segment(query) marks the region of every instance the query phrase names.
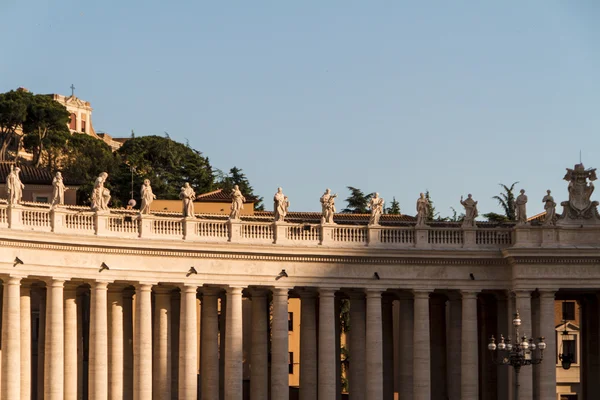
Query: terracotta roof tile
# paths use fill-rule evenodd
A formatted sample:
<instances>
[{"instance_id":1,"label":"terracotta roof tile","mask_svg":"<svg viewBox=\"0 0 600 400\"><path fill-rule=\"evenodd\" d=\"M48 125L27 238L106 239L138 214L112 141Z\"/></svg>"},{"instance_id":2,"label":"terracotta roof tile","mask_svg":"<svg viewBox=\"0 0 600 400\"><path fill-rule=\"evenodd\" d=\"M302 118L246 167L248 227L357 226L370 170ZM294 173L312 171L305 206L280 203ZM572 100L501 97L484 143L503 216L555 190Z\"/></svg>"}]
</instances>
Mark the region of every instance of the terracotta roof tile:
<instances>
[{"instance_id":1,"label":"terracotta roof tile","mask_svg":"<svg viewBox=\"0 0 600 400\"><path fill-rule=\"evenodd\" d=\"M18 165L21 170L19 175L23 184L52 185L53 176L50 172L44 169L26 165ZM12 162L0 162L0 184L6 183L6 178L10 172L11 165L16 165ZM81 183L69 179L68 176L63 176L65 185L80 185Z\"/></svg>"},{"instance_id":2,"label":"terracotta roof tile","mask_svg":"<svg viewBox=\"0 0 600 400\"><path fill-rule=\"evenodd\" d=\"M322 214L319 212L287 212L286 221L291 222L307 222L320 223ZM366 225L370 218L370 214L337 213L334 216L334 221L338 223L362 224ZM403 222L408 222L408 223L416 221L415 217L407 215L399 215L385 214L381 216L380 222L382 225L402 223ZM273 212L269 211L255 211L254 215L257 217L268 217L273 218Z\"/></svg>"},{"instance_id":3,"label":"terracotta roof tile","mask_svg":"<svg viewBox=\"0 0 600 400\"><path fill-rule=\"evenodd\" d=\"M196 197L196 201L203 202L224 202L231 203L232 199L231 193L227 193L222 190L224 189L218 189L207 193L201 194ZM247 197L245 203L251 203L255 201L255 199Z\"/></svg>"}]
</instances>

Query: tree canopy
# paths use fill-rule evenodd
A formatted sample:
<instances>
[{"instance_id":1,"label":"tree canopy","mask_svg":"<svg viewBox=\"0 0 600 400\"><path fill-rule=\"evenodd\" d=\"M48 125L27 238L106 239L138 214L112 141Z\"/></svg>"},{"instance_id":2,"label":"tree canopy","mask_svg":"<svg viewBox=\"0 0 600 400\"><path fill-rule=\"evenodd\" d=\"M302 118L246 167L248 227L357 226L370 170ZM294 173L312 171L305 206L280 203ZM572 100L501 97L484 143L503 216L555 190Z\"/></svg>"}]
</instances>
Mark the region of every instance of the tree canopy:
<instances>
[{"instance_id":1,"label":"tree canopy","mask_svg":"<svg viewBox=\"0 0 600 400\"><path fill-rule=\"evenodd\" d=\"M119 198L124 205L131 196L131 171L133 167L134 177L134 197L139 203L140 197L138 191L145 178L150 180L154 194L161 199L178 199L181 186L188 181L197 193L204 193L213 189L214 175L208 158L204 157L201 152L165 137L155 136L141 136L127 140L117 152L119 162L114 173L113 185L117 187Z\"/></svg>"},{"instance_id":2,"label":"tree canopy","mask_svg":"<svg viewBox=\"0 0 600 400\"><path fill-rule=\"evenodd\" d=\"M230 169L228 175L219 170L216 171L216 186L229 194L235 185L237 185L244 196L248 199L255 199L254 209L258 211L263 211L264 209L263 198L256 195L246 176L241 169L234 166Z\"/></svg>"},{"instance_id":3,"label":"tree canopy","mask_svg":"<svg viewBox=\"0 0 600 400\"><path fill-rule=\"evenodd\" d=\"M23 141L25 149L33 153L33 163L35 167L40 167L43 155L46 147L57 147L66 142L69 132L67 125L70 119L70 115L64 106L45 95L35 95L29 98L26 111L26 117L23 123L24 141Z\"/></svg>"},{"instance_id":4,"label":"tree canopy","mask_svg":"<svg viewBox=\"0 0 600 400\"><path fill-rule=\"evenodd\" d=\"M27 107L30 100L33 95L27 91L21 90L12 90L5 93L0 93L0 161L6 161L9 154L7 154L9 146L13 143L17 135L17 129L23 126L27 115Z\"/></svg>"},{"instance_id":5,"label":"tree canopy","mask_svg":"<svg viewBox=\"0 0 600 400\"><path fill-rule=\"evenodd\" d=\"M352 213L363 214L368 213L368 205L373 193L365 195L360 189L351 186L347 186L348 190L350 191L350 196L345 200L347 203L347 207L341 211L347 213Z\"/></svg>"},{"instance_id":6,"label":"tree canopy","mask_svg":"<svg viewBox=\"0 0 600 400\"><path fill-rule=\"evenodd\" d=\"M514 187L519 182L513 182L510 187L504 184L500 183L499 185L503 188L503 192L496 196L491 197L499 202L498 203L504 211L504 214L500 214L492 212L482 215L490 221L495 222L503 222L512 221L516 220L516 202L515 204L516 199L514 195Z\"/></svg>"},{"instance_id":7,"label":"tree canopy","mask_svg":"<svg viewBox=\"0 0 600 400\"><path fill-rule=\"evenodd\" d=\"M400 215L401 213L399 202L393 197L392 201L390 204L390 205L385 211L386 214L396 215Z\"/></svg>"}]
</instances>

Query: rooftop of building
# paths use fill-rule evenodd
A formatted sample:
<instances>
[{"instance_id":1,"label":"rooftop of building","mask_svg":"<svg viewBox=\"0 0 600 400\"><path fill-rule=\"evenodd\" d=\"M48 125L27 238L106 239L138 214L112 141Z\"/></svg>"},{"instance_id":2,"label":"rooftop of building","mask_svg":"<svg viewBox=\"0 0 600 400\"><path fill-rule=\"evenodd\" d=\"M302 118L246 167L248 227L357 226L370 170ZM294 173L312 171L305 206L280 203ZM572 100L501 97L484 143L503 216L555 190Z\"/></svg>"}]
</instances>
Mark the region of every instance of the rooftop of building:
<instances>
[{"instance_id":1,"label":"rooftop of building","mask_svg":"<svg viewBox=\"0 0 600 400\"><path fill-rule=\"evenodd\" d=\"M23 184L28 185L51 185L54 176L48 170L27 165L18 165L20 172L19 176ZM6 183L6 178L9 174L11 170L11 166L16 166L15 162L0 162L0 183L2 184ZM63 175L63 181L65 185L74 186L78 186L83 183L70 179L68 175L67 176Z\"/></svg>"},{"instance_id":2,"label":"rooftop of building","mask_svg":"<svg viewBox=\"0 0 600 400\"><path fill-rule=\"evenodd\" d=\"M229 203L232 202L232 197L231 192L226 192L222 189L218 189L213 191L198 195L197 196L195 201L200 202L225 202ZM251 197L246 196L246 199L244 203L252 203L256 201L256 199Z\"/></svg>"}]
</instances>

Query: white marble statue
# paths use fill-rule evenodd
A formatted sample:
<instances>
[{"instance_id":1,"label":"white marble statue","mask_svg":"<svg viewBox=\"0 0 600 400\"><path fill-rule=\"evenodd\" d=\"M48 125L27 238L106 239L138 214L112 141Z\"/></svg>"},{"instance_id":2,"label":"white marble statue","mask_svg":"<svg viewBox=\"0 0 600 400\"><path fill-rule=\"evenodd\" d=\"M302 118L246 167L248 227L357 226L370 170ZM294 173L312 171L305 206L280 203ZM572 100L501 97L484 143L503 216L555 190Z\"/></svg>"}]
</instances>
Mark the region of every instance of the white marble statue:
<instances>
[{"instance_id":1,"label":"white marble statue","mask_svg":"<svg viewBox=\"0 0 600 400\"><path fill-rule=\"evenodd\" d=\"M274 222L283 222L288 211L289 207L289 202L288 197L283 194L281 186L279 187L277 192L274 196Z\"/></svg>"},{"instance_id":2,"label":"white marble statue","mask_svg":"<svg viewBox=\"0 0 600 400\"><path fill-rule=\"evenodd\" d=\"M528 199L525 193L525 189L520 189L520 195L516 198L515 203L515 216L518 224L527 224L526 206Z\"/></svg>"},{"instance_id":3,"label":"white marble statue","mask_svg":"<svg viewBox=\"0 0 600 400\"><path fill-rule=\"evenodd\" d=\"M241 211L244 207L244 203L246 200L242 193L239 189L239 185L235 185L232 190L231 194L232 198L232 203L230 209L231 210L230 215L230 220L240 220Z\"/></svg>"},{"instance_id":4,"label":"white marble statue","mask_svg":"<svg viewBox=\"0 0 600 400\"><path fill-rule=\"evenodd\" d=\"M6 186L8 197L8 203L14 205L21 203L24 186L20 179L19 172L20 174L20 168L18 167L11 166L11 171L6 179Z\"/></svg>"},{"instance_id":5,"label":"white marble statue","mask_svg":"<svg viewBox=\"0 0 600 400\"><path fill-rule=\"evenodd\" d=\"M555 209L557 204L555 202L550 190L547 190L547 195L544 196L542 200L546 214L543 225L556 225L555 217L556 213Z\"/></svg>"},{"instance_id":6,"label":"white marble statue","mask_svg":"<svg viewBox=\"0 0 600 400\"><path fill-rule=\"evenodd\" d=\"M371 210L371 214L370 219L368 225L379 225L379 221L381 216L383 212L384 199L380 197L378 193L374 193L369 202L369 206Z\"/></svg>"},{"instance_id":7,"label":"white marble statue","mask_svg":"<svg viewBox=\"0 0 600 400\"><path fill-rule=\"evenodd\" d=\"M182 211L184 218L194 218L194 202L196 195L194 191L187 181L181 189L179 197L182 201L183 210Z\"/></svg>"},{"instance_id":8,"label":"white marble statue","mask_svg":"<svg viewBox=\"0 0 600 400\"><path fill-rule=\"evenodd\" d=\"M321 196L320 200L322 207L322 216L321 221L322 223L333 224L334 222L333 218L336 211L335 204L335 198L337 197L337 193L332 195L330 189L326 189L325 193Z\"/></svg>"},{"instance_id":9,"label":"white marble statue","mask_svg":"<svg viewBox=\"0 0 600 400\"><path fill-rule=\"evenodd\" d=\"M477 203L479 202L473 200L471 194L468 194L468 198L464 201L462 195L460 201L465 209L465 215L462 226L465 227L475 227L476 223L475 219L477 218L478 214Z\"/></svg>"},{"instance_id":10,"label":"white marble statue","mask_svg":"<svg viewBox=\"0 0 600 400\"><path fill-rule=\"evenodd\" d=\"M102 172L95 181L94 187L91 198L91 209L98 212L109 211L108 205L110 201L110 190L104 187L104 185L109 175L105 172Z\"/></svg>"},{"instance_id":11,"label":"white marble statue","mask_svg":"<svg viewBox=\"0 0 600 400\"><path fill-rule=\"evenodd\" d=\"M140 214L150 214L151 203L156 199L156 195L153 194L152 188L149 179L145 179L141 187L140 192L141 199Z\"/></svg>"},{"instance_id":12,"label":"white marble statue","mask_svg":"<svg viewBox=\"0 0 600 400\"><path fill-rule=\"evenodd\" d=\"M52 202L52 207L61 206L59 205L64 205L64 192L69 189L64 185L63 178L61 172L56 172L55 176L52 182L53 189Z\"/></svg>"},{"instance_id":13,"label":"white marble statue","mask_svg":"<svg viewBox=\"0 0 600 400\"><path fill-rule=\"evenodd\" d=\"M420 196L417 201L416 205L417 217L417 221L416 226L421 227L426 225L427 218L429 210L429 202L424 193L420 193Z\"/></svg>"}]
</instances>

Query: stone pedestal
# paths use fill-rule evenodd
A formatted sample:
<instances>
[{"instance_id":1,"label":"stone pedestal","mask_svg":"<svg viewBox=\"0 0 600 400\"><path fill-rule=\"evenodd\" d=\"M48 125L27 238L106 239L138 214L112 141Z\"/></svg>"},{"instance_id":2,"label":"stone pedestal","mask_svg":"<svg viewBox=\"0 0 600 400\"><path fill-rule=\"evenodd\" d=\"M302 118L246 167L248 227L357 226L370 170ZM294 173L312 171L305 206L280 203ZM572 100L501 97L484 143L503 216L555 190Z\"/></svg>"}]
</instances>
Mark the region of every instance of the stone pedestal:
<instances>
[{"instance_id":1,"label":"stone pedestal","mask_svg":"<svg viewBox=\"0 0 600 400\"><path fill-rule=\"evenodd\" d=\"M99 236L106 236L108 229L108 218L111 212L105 211L97 211L94 215L94 222L95 234Z\"/></svg>"},{"instance_id":2,"label":"stone pedestal","mask_svg":"<svg viewBox=\"0 0 600 400\"><path fill-rule=\"evenodd\" d=\"M287 237L287 231L290 224L289 224L285 222L274 222L273 226L274 238L274 243L279 244L289 244L290 240Z\"/></svg>"},{"instance_id":3,"label":"stone pedestal","mask_svg":"<svg viewBox=\"0 0 600 400\"><path fill-rule=\"evenodd\" d=\"M153 224L153 220L152 216L148 215L140 215L136 218L138 218L139 228L139 237L142 238L151 238L153 235L152 228Z\"/></svg>"},{"instance_id":4,"label":"stone pedestal","mask_svg":"<svg viewBox=\"0 0 600 400\"><path fill-rule=\"evenodd\" d=\"M57 206L53 208L50 212L52 232L59 233L63 233L66 229L66 223L65 219L67 214L65 210Z\"/></svg>"},{"instance_id":5,"label":"stone pedestal","mask_svg":"<svg viewBox=\"0 0 600 400\"><path fill-rule=\"evenodd\" d=\"M335 225L323 224L321 226L321 240L320 244L323 245L330 245L333 241L333 232L335 228Z\"/></svg>"},{"instance_id":6,"label":"stone pedestal","mask_svg":"<svg viewBox=\"0 0 600 400\"><path fill-rule=\"evenodd\" d=\"M476 227L463 227L463 247L468 248L470 248L475 247L476 243Z\"/></svg>"},{"instance_id":7,"label":"stone pedestal","mask_svg":"<svg viewBox=\"0 0 600 400\"><path fill-rule=\"evenodd\" d=\"M415 228L415 247L418 248L425 248L429 247L428 238L428 232L429 232L428 228L424 227L417 227L419 228Z\"/></svg>"},{"instance_id":8,"label":"stone pedestal","mask_svg":"<svg viewBox=\"0 0 600 400\"><path fill-rule=\"evenodd\" d=\"M18 205L9 205L7 209L8 224L10 229L22 229L23 225L22 218L22 206Z\"/></svg>"}]
</instances>

